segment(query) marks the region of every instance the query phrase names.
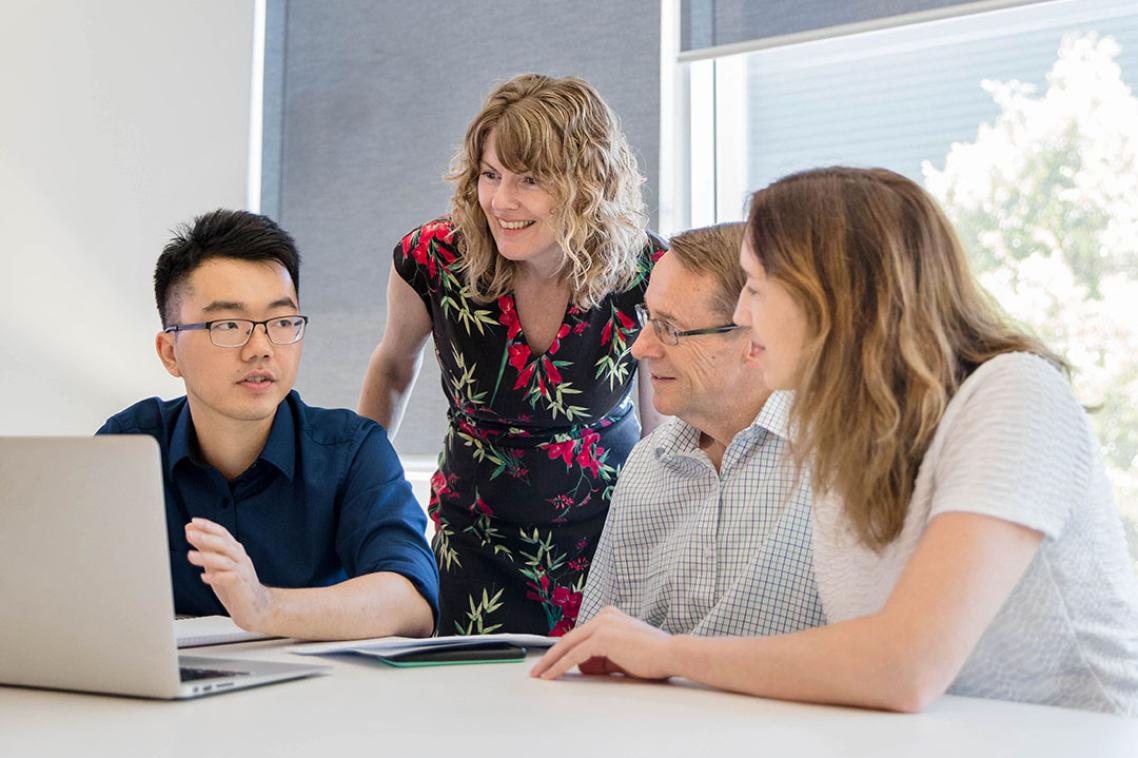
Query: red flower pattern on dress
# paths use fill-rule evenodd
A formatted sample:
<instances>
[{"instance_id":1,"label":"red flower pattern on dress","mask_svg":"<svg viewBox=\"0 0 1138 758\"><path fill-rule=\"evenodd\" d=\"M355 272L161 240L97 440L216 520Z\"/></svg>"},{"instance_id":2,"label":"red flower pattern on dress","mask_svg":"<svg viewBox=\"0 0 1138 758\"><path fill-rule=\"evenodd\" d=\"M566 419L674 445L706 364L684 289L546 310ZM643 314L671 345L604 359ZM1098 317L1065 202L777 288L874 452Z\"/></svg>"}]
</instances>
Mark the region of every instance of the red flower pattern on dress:
<instances>
[{"instance_id":1,"label":"red flower pattern on dress","mask_svg":"<svg viewBox=\"0 0 1138 758\"><path fill-rule=\"evenodd\" d=\"M575 624L579 613L583 593L573 591L564 586L557 586L553 591L550 601L553 606L560 609L562 614L557 623L551 631L550 636L559 637L571 630Z\"/></svg>"},{"instance_id":2,"label":"red flower pattern on dress","mask_svg":"<svg viewBox=\"0 0 1138 758\"><path fill-rule=\"evenodd\" d=\"M437 531L441 526L439 509L443 497L451 493L446 477L441 470L436 470L430 480L430 494L428 506L428 513Z\"/></svg>"},{"instance_id":3,"label":"red flower pattern on dress","mask_svg":"<svg viewBox=\"0 0 1138 758\"><path fill-rule=\"evenodd\" d=\"M436 264L434 259L429 257L427 245L421 244L412 249L411 253L416 262L427 267L429 278L434 281L437 273Z\"/></svg>"},{"instance_id":4,"label":"red flower pattern on dress","mask_svg":"<svg viewBox=\"0 0 1138 758\"><path fill-rule=\"evenodd\" d=\"M514 390L522 389L528 385L534 373L536 366L536 361L526 366L520 373L513 387Z\"/></svg>"},{"instance_id":5,"label":"red flower pattern on dress","mask_svg":"<svg viewBox=\"0 0 1138 758\"><path fill-rule=\"evenodd\" d=\"M550 359L547 357L543 357L542 360L546 375L551 383L555 385L560 384L562 380L561 374Z\"/></svg>"},{"instance_id":6,"label":"red flower pattern on dress","mask_svg":"<svg viewBox=\"0 0 1138 758\"><path fill-rule=\"evenodd\" d=\"M477 497L474 503L469 507L470 513L475 514L480 513L489 517L493 517L494 513L482 497Z\"/></svg>"},{"instance_id":7,"label":"red flower pattern on dress","mask_svg":"<svg viewBox=\"0 0 1138 758\"><path fill-rule=\"evenodd\" d=\"M568 471L572 468L574 461L584 471L588 473L595 479L600 476L600 468L603 464L607 449L600 445L601 435L596 431L587 428L581 432L580 437L544 444L550 461L561 457Z\"/></svg>"},{"instance_id":8,"label":"red flower pattern on dress","mask_svg":"<svg viewBox=\"0 0 1138 758\"><path fill-rule=\"evenodd\" d=\"M550 461L559 458L566 462L566 468L569 468L572 463L572 449L576 443L571 439L567 439L564 443L550 443L549 447Z\"/></svg>"},{"instance_id":9,"label":"red flower pattern on dress","mask_svg":"<svg viewBox=\"0 0 1138 758\"><path fill-rule=\"evenodd\" d=\"M493 437L501 434L501 430L476 426L467 418L463 417L459 417L456 423L459 431L475 439L483 441L488 441Z\"/></svg>"},{"instance_id":10,"label":"red flower pattern on dress","mask_svg":"<svg viewBox=\"0 0 1138 758\"><path fill-rule=\"evenodd\" d=\"M442 496L450 491L445 476L442 471L436 470L430 480L430 485L433 493L437 496Z\"/></svg>"},{"instance_id":11,"label":"red flower pattern on dress","mask_svg":"<svg viewBox=\"0 0 1138 758\"><path fill-rule=\"evenodd\" d=\"M555 508L560 511L567 510L575 504L573 499L566 494L560 493L547 500Z\"/></svg>"},{"instance_id":12,"label":"red flower pattern on dress","mask_svg":"<svg viewBox=\"0 0 1138 758\"><path fill-rule=\"evenodd\" d=\"M576 460L581 468L590 472L593 478L597 478L599 474L600 459L604 456L604 448L597 444L600 439L599 433L587 429L581 436L581 448L577 455Z\"/></svg>"},{"instance_id":13,"label":"red flower pattern on dress","mask_svg":"<svg viewBox=\"0 0 1138 758\"><path fill-rule=\"evenodd\" d=\"M426 267L429 279L434 282L437 277L439 264L438 257L442 257L442 264L449 272L449 266L457 260L457 256L452 247L453 231L447 222L437 221L425 225L415 234L405 236L401 243L404 257L409 255L419 264Z\"/></svg>"},{"instance_id":14,"label":"red flower pattern on dress","mask_svg":"<svg viewBox=\"0 0 1138 758\"><path fill-rule=\"evenodd\" d=\"M503 295L498 299L497 303L501 313L499 320L503 326L507 326L507 340L512 341L518 336L521 330L520 321L518 317L513 297L510 295Z\"/></svg>"},{"instance_id":15,"label":"red flower pattern on dress","mask_svg":"<svg viewBox=\"0 0 1138 758\"><path fill-rule=\"evenodd\" d=\"M548 576L543 574L538 578L538 585L531 581L526 584L530 588L526 595L528 599L541 600L542 596L548 594L548 590L550 583Z\"/></svg>"},{"instance_id":16,"label":"red flower pattern on dress","mask_svg":"<svg viewBox=\"0 0 1138 758\"><path fill-rule=\"evenodd\" d=\"M548 354L554 355L560 350L560 341L566 337L570 333L570 328L568 324L562 324L558 331L556 336L547 351Z\"/></svg>"},{"instance_id":17,"label":"red flower pattern on dress","mask_svg":"<svg viewBox=\"0 0 1138 758\"><path fill-rule=\"evenodd\" d=\"M508 361L511 366L520 371L524 368L530 357L531 352L527 344L521 343L516 343L509 346L508 351Z\"/></svg>"}]
</instances>

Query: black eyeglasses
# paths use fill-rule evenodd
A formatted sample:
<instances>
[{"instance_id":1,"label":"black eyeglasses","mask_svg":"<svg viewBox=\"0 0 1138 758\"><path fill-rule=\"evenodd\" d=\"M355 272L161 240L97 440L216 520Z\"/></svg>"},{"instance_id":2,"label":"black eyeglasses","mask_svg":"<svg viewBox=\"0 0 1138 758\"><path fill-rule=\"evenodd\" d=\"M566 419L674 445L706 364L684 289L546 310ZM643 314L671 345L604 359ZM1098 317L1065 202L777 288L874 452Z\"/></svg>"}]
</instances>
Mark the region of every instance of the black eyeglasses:
<instances>
[{"instance_id":1,"label":"black eyeglasses","mask_svg":"<svg viewBox=\"0 0 1138 758\"><path fill-rule=\"evenodd\" d=\"M699 329L685 330L679 330L667 321L651 318L647 309L641 304L636 304L634 308L637 319L642 327L651 324L657 338L666 345L673 346L679 344L680 338L700 335L725 333L742 328L740 325L732 324Z\"/></svg>"},{"instance_id":2,"label":"black eyeglasses","mask_svg":"<svg viewBox=\"0 0 1138 758\"><path fill-rule=\"evenodd\" d=\"M211 341L215 346L226 348L240 348L248 343L256 326L262 325L270 342L276 345L292 345L303 339L308 317L301 315L291 315L258 321L246 319L222 319L196 323L170 326L163 329L166 333L197 330L207 330Z\"/></svg>"}]
</instances>

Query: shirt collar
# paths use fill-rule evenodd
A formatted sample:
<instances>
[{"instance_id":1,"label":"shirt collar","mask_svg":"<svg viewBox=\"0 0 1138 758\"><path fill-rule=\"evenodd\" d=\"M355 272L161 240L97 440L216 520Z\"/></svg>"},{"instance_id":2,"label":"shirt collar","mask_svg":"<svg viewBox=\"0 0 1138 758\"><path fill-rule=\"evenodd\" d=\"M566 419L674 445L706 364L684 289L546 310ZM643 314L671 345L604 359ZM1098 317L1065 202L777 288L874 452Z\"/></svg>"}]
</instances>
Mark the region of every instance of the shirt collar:
<instances>
[{"instance_id":1,"label":"shirt collar","mask_svg":"<svg viewBox=\"0 0 1138 758\"><path fill-rule=\"evenodd\" d=\"M789 416L794 397L794 392L785 390L780 390L771 393L750 428L753 429L758 427L770 432L784 440L789 441Z\"/></svg>"},{"instance_id":2,"label":"shirt collar","mask_svg":"<svg viewBox=\"0 0 1138 758\"><path fill-rule=\"evenodd\" d=\"M789 440L788 429L790 408L793 402L794 392L781 390L771 393L752 423L736 435L735 439L755 436L764 431L771 433L784 440ZM658 429L653 436L656 459L661 460L695 451L698 447L701 431L676 416Z\"/></svg>"},{"instance_id":3,"label":"shirt collar","mask_svg":"<svg viewBox=\"0 0 1138 758\"><path fill-rule=\"evenodd\" d=\"M272 465L291 481L293 477L296 454L294 413L289 400L296 391L292 390L289 395L278 406L270 433L265 445L258 458ZM172 477L176 465L184 459L193 460L194 429L189 405L186 401L179 414L172 432L167 465L167 474Z\"/></svg>"},{"instance_id":4,"label":"shirt collar","mask_svg":"<svg viewBox=\"0 0 1138 758\"><path fill-rule=\"evenodd\" d=\"M698 448L700 436L700 431L678 417L673 417L654 432L651 438L653 442L653 450L658 461L678 455L689 453Z\"/></svg>"},{"instance_id":5,"label":"shirt collar","mask_svg":"<svg viewBox=\"0 0 1138 758\"><path fill-rule=\"evenodd\" d=\"M191 453L192 447L191 440L193 433L193 428L188 399L183 404L174 425L171 437L167 465L167 476L172 477L177 464L184 459L192 459Z\"/></svg>"},{"instance_id":6,"label":"shirt collar","mask_svg":"<svg viewBox=\"0 0 1138 758\"><path fill-rule=\"evenodd\" d=\"M295 422L293 409L289 399L295 394L295 390L291 390L289 395L282 401L278 407L270 434L259 459L268 462L280 471L288 479L292 481L297 451L296 445Z\"/></svg>"}]
</instances>

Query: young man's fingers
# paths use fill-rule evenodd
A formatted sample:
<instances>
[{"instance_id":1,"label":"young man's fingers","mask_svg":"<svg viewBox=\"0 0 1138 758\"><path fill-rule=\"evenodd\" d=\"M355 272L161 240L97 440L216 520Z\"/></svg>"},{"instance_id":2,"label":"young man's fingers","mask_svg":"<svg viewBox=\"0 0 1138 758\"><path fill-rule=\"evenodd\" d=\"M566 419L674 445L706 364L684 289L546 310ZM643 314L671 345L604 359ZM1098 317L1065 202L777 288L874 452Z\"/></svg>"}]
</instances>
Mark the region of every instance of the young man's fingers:
<instances>
[{"instance_id":1,"label":"young man's fingers","mask_svg":"<svg viewBox=\"0 0 1138 758\"><path fill-rule=\"evenodd\" d=\"M213 586L230 582L235 578L235 573L228 571L214 571L208 570L203 572L200 576L203 583Z\"/></svg>"},{"instance_id":2,"label":"young man's fingers","mask_svg":"<svg viewBox=\"0 0 1138 758\"><path fill-rule=\"evenodd\" d=\"M237 566L236 561L226 555L218 553L198 551L194 550L187 553L187 558L191 564L215 571L224 570L234 570Z\"/></svg>"},{"instance_id":3,"label":"young man's fingers","mask_svg":"<svg viewBox=\"0 0 1138 758\"><path fill-rule=\"evenodd\" d=\"M204 531L228 534L228 530L223 526L209 519L201 517L194 517L188 522L187 526L193 526Z\"/></svg>"},{"instance_id":4,"label":"young man's fingers","mask_svg":"<svg viewBox=\"0 0 1138 758\"><path fill-rule=\"evenodd\" d=\"M228 530L223 526L207 519L197 517L193 517L190 522L186 524L186 529L194 529L200 532L215 536L221 538L236 541Z\"/></svg>"},{"instance_id":5,"label":"young man's fingers","mask_svg":"<svg viewBox=\"0 0 1138 758\"><path fill-rule=\"evenodd\" d=\"M210 552L227 555L235 560L240 560L243 549L239 544L231 538L205 533L192 528L186 530L186 540L195 547L205 552Z\"/></svg>"}]
</instances>

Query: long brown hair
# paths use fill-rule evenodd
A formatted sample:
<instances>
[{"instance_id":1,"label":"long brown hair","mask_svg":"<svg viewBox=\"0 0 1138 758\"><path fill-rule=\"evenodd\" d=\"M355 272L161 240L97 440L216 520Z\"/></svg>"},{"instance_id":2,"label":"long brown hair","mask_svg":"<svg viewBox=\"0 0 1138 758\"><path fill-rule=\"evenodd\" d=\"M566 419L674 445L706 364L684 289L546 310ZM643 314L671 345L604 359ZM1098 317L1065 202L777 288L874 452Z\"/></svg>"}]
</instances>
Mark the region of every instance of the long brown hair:
<instances>
[{"instance_id":1,"label":"long brown hair","mask_svg":"<svg viewBox=\"0 0 1138 758\"><path fill-rule=\"evenodd\" d=\"M747 228L747 241L766 275L785 287L805 313L808 334L796 381L797 392L791 416L796 431L794 448L798 461L810 463L816 492L837 494L862 543L879 550L897 538L903 526L918 471L947 405L966 377L983 362L1005 352L1023 351L1041 355L1066 372L1066 363L1010 320L973 278L963 249L949 221L931 197L913 181L887 170L834 167L803 172L782 179L752 195Z\"/></svg>"},{"instance_id":2,"label":"long brown hair","mask_svg":"<svg viewBox=\"0 0 1138 758\"><path fill-rule=\"evenodd\" d=\"M495 150L504 167L515 173L531 172L557 201L555 227L564 258L563 271L569 282L572 303L584 308L594 307L608 294L628 288L636 278L638 253L648 240L645 231L647 220L640 189L644 180L614 113L590 84L576 77L555 78L523 73L496 87L469 126L464 142L454 158L448 178L455 186L450 213L460 236L467 287L472 298L483 303L511 291L517 264L499 255L477 195L483 146L491 130L495 132Z\"/></svg>"}]
</instances>

